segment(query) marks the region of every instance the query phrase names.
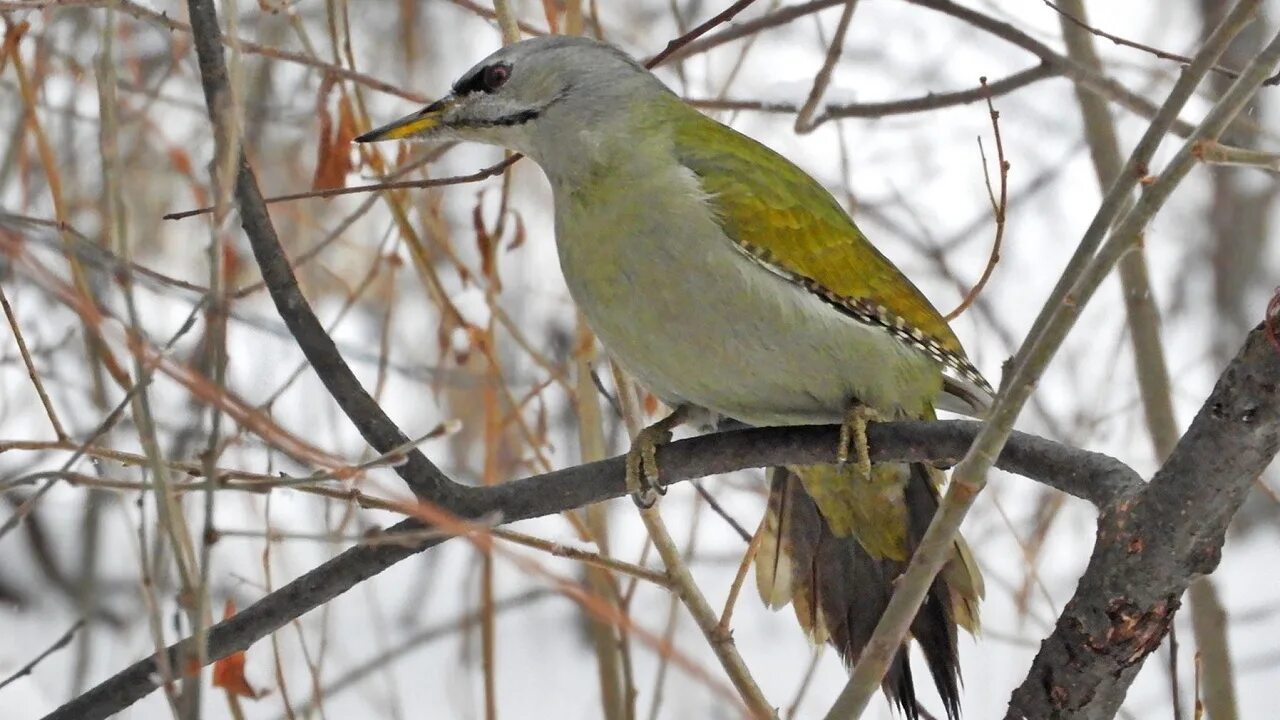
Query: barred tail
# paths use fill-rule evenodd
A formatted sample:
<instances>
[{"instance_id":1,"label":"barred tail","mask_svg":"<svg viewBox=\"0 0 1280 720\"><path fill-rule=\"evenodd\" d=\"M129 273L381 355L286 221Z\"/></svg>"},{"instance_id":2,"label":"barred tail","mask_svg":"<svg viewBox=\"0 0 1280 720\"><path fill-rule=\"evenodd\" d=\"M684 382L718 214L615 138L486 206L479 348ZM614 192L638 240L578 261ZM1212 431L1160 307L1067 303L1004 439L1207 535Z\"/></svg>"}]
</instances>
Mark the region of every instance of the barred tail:
<instances>
[{"instance_id":1,"label":"barred tail","mask_svg":"<svg viewBox=\"0 0 1280 720\"><path fill-rule=\"evenodd\" d=\"M903 571L939 504L933 469L923 465L901 465L901 496L906 511L895 521L906 526L894 532L881 527L867 528L866 538L901 537L908 553L887 552L879 543L860 541L856 526L840 534L832 528L850 528L848 507L823 507L850 498L824 485L833 481L857 482L854 468L836 469L829 466L771 468L769 507L759 531L762 535L755 562L758 590L766 604L774 609L791 602L802 627L815 642L831 642L847 665L855 664L870 638L893 593L894 581ZM947 714L953 720L959 716L959 673L956 633L957 624L973 631L977 626L977 601L981 594L981 579L966 548L958 544L956 556L935 580L910 630L920 645ZM895 656L883 683L883 690L908 720L921 717L905 643ZM893 514L880 514L879 522L895 522ZM829 523L827 517L835 513L842 519Z\"/></svg>"}]
</instances>

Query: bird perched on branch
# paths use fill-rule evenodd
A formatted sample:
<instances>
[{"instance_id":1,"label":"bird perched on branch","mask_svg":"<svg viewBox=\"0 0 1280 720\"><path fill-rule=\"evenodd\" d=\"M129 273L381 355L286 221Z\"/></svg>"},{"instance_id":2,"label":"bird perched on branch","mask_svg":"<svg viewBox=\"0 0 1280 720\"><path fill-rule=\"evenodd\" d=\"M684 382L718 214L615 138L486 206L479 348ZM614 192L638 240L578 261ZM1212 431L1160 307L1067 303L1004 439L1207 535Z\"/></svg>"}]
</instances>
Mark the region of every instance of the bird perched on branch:
<instances>
[{"instance_id":1,"label":"bird perched on branch","mask_svg":"<svg viewBox=\"0 0 1280 720\"><path fill-rule=\"evenodd\" d=\"M942 316L907 278L867 240L831 194L786 158L691 108L638 62L605 43L558 35L519 42L494 53L466 73L447 96L424 109L357 138L360 142L408 138L473 141L497 145L528 155L543 169L553 189L558 256L568 288L593 330L616 360L676 412L640 435L631 454L633 479L647 497L655 486L653 445L670 437L670 427L696 408L757 426L844 422L857 455L849 464L775 468L756 561L757 585L771 608L791 603L802 626L814 640L831 642L848 664L856 662L936 509L941 472L924 464L870 463L865 443L866 419L932 419L935 407L981 416L992 394ZM961 540L951 561L934 582L911 628L949 716L959 716L957 625L976 632L983 580ZM883 682L884 691L909 719L921 714L904 645Z\"/></svg>"}]
</instances>

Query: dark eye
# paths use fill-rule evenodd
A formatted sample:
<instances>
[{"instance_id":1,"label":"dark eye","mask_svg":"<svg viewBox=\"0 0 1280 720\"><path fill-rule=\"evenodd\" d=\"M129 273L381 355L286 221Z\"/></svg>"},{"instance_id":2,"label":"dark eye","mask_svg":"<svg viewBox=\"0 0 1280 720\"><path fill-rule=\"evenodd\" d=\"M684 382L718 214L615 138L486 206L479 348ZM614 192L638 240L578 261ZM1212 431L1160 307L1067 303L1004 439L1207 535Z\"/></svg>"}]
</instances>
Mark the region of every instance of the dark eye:
<instances>
[{"instance_id":1,"label":"dark eye","mask_svg":"<svg viewBox=\"0 0 1280 720\"><path fill-rule=\"evenodd\" d=\"M511 71L510 66L505 64L497 64L486 67L482 72L482 83L484 92L494 92L505 84L509 78Z\"/></svg>"}]
</instances>

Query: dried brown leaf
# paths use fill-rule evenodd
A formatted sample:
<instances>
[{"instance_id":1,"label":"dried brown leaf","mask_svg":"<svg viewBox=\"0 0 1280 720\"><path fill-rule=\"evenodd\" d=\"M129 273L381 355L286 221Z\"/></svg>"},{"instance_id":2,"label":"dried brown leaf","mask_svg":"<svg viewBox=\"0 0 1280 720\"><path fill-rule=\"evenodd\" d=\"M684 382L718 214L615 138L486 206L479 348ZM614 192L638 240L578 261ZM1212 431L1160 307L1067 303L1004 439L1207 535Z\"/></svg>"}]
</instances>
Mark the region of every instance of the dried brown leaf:
<instances>
[{"instance_id":1,"label":"dried brown leaf","mask_svg":"<svg viewBox=\"0 0 1280 720\"><path fill-rule=\"evenodd\" d=\"M260 697L261 693L249 684L244 673L246 655L245 651L238 651L215 662L212 673L212 686L222 688L230 695L255 699ZM235 614L235 605L233 600L228 599L224 608L224 619L228 618Z\"/></svg>"},{"instance_id":2,"label":"dried brown leaf","mask_svg":"<svg viewBox=\"0 0 1280 720\"><path fill-rule=\"evenodd\" d=\"M335 85L331 78L326 77L319 90L317 109L319 124L316 167L311 190L330 190L344 187L346 178L352 169L350 145L355 135L355 120L348 99L343 97L338 101L339 116L336 129L328 106L328 96Z\"/></svg>"}]
</instances>

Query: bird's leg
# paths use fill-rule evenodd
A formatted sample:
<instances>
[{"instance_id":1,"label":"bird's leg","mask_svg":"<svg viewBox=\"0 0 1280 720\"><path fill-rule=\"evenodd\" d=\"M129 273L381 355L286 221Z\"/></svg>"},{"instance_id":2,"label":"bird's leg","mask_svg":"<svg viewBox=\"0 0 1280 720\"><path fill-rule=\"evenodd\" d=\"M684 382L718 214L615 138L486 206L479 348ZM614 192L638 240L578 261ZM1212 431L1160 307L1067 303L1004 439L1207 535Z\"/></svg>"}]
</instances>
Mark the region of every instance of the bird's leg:
<instances>
[{"instance_id":1,"label":"bird's leg","mask_svg":"<svg viewBox=\"0 0 1280 720\"><path fill-rule=\"evenodd\" d=\"M840 428L839 443L837 451L837 465L842 467L849 461L850 449L852 447L861 477L869 480L871 476L871 464L867 434L867 426L869 422L883 419L880 414L872 408L855 402L848 411Z\"/></svg>"},{"instance_id":2,"label":"bird's leg","mask_svg":"<svg viewBox=\"0 0 1280 720\"><path fill-rule=\"evenodd\" d=\"M657 445L669 442L672 437L672 430L685 423L690 414L690 405L681 405L673 410L668 416L642 429L638 432L626 457L626 476L627 488L637 506L646 509L653 506L659 496L665 494L665 488L661 485L656 457Z\"/></svg>"}]
</instances>

